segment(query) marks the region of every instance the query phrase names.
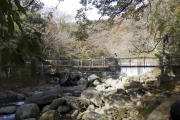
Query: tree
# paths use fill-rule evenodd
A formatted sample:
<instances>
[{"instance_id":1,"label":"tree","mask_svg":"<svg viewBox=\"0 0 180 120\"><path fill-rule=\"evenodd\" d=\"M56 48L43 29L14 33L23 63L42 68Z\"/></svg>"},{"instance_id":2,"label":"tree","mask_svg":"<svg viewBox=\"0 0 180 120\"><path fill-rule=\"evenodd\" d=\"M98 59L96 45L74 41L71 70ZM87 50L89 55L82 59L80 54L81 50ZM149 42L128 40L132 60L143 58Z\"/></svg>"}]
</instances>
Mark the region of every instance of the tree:
<instances>
[{"instance_id":1,"label":"tree","mask_svg":"<svg viewBox=\"0 0 180 120\"><path fill-rule=\"evenodd\" d=\"M135 15L135 14L142 10L142 9L148 5L150 1L147 2L147 0L81 0L80 3L85 7L78 10L77 13L77 18L79 18L79 20L87 20L86 13L86 11L93 9L91 8L96 8L98 9L98 13L102 15L100 16L108 16L112 18L115 18L117 16L122 16L124 14L128 14L133 12L134 17Z\"/></svg>"},{"instance_id":2,"label":"tree","mask_svg":"<svg viewBox=\"0 0 180 120\"><path fill-rule=\"evenodd\" d=\"M32 76L34 79L36 75L36 62L35 58L39 60L44 63L46 63L42 58L41 60L42 52L40 48L40 44L42 43L41 38L42 35L35 29L31 32L26 32L23 30L22 23L20 16L23 14L27 17L26 8L30 7L34 9L35 9L35 6L33 6L33 2L35 5L35 1L33 0L27 4L26 5L24 4L22 5L19 3L24 1L14 0L0 0L0 39L1 47L0 45L1 60L1 64L0 62L1 67L3 67L10 63L18 66L24 68L26 64L25 59L32 59L31 62L31 66L30 64ZM20 32L19 34L15 34L19 31L17 31L16 26L17 26Z\"/></svg>"}]
</instances>

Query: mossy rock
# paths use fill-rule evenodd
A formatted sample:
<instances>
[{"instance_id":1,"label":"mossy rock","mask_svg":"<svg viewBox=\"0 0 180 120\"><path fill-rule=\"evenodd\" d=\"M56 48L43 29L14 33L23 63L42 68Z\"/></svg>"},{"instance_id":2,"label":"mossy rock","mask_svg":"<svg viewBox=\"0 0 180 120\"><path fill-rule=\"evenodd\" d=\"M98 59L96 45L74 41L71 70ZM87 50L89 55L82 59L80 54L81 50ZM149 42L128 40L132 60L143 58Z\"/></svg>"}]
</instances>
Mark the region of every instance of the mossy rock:
<instances>
[{"instance_id":1,"label":"mossy rock","mask_svg":"<svg viewBox=\"0 0 180 120\"><path fill-rule=\"evenodd\" d=\"M164 101L165 97L166 96L156 96L158 97L154 97L149 100L143 102L140 107L138 111L139 112L138 115L139 118L143 119L147 118L150 113L159 105Z\"/></svg>"},{"instance_id":2,"label":"mossy rock","mask_svg":"<svg viewBox=\"0 0 180 120\"><path fill-rule=\"evenodd\" d=\"M172 81L165 83L159 86L159 89L165 91L173 91L175 89L176 85L177 84L173 81Z\"/></svg>"},{"instance_id":3,"label":"mossy rock","mask_svg":"<svg viewBox=\"0 0 180 120\"><path fill-rule=\"evenodd\" d=\"M144 103L140 106L139 111L138 117L143 119L144 118L148 117L149 114L154 110L154 106L150 105L146 103Z\"/></svg>"}]
</instances>

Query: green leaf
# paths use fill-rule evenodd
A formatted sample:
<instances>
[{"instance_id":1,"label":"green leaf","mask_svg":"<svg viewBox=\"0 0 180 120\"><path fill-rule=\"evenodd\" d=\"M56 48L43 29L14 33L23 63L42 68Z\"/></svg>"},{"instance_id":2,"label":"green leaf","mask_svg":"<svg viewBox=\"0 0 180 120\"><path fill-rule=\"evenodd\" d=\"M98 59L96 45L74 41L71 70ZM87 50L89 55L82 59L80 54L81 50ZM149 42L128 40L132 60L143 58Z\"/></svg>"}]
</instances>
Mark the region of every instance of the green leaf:
<instances>
[{"instance_id":1,"label":"green leaf","mask_svg":"<svg viewBox=\"0 0 180 120\"><path fill-rule=\"evenodd\" d=\"M26 64L23 58L20 54L17 54L17 52L13 50L10 57L11 57L11 62L16 64L16 65L21 67L24 68L25 64Z\"/></svg>"},{"instance_id":2,"label":"green leaf","mask_svg":"<svg viewBox=\"0 0 180 120\"><path fill-rule=\"evenodd\" d=\"M25 62L23 58L20 54L17 54L18 62L20 67L24 68L25 64Z\"/></svg>"},{"instance_id":3,"label":"green leaf","mask_svg":"<svg viewBox=\"0 0 180 120\"><path fill-rule=\"evenodd\" d=\"M17 21L16 22L16 23L23 34L23 30L20 23Z\"/></svg>"},{"instance_id":4,"label":"green leaf","mask_svg":"<svg viewBox=\"0 0 180 120\"><path fill-rule=\"evenodd\" d=\"M5 7L6 9L8 5L8 1L6 0L0 0L0 5L4 6L2 7L4 8Z\"/></svg>"},{"instance_id":5,"label":"green leaf","mask_svg":"<svg viewBox=\"0 0 180 120\"><path fill-rule=\"evenodd\" d=\"M2 66L6 66L10 61L10 56L11 58L10 51L11 53L10 48L3 48L3 50L2 48L0 52L1 54L1 61L0 65Z\"/></svg>"},{"instance_id":6,"label":"green leaf","mask_svg":"<svg viewBox=\"0 0 180 120\"><path fill-rule=\"evenodd\" d=\"M42 34L39 32L34 32L33 34L37 36L39 38L41 38Z\"/></svg>"},{"instance_id":7,"label":"green leaf","mask_svg":"<svg viewBox=\"0 0 180 120\"><path fill-rule=\"evenodd\" d=\"M20 17L18 13L15 11L11 12L14 14L12 14L13 16L13 20L16 21L20 21Z\"/></svg>"},{"instance_id":8,"label":"green leaf","mask_svg":"<svg viewBox=\"0 0 180 120\"><path fill-rule=\"evenodd\" d=\"M40 43L42 43L41 36L43 35L39 32L33 32L34 35L37 36L38 39Z\"/></svg>"},{"instance_id":9,"label":"green leaf","mask_svg":"<svg viewBox=\"0 0 180 120\"><path fill-rule=\"evenodd\" d=\"M8 32L11 34L13 34L14 30L14 23L11 16L10 15L9 13L8 16Z\"/></svg>"},{"instance_id":10,"label":"green leaf","mask_svg":"<svg viewBox=\"0 0 180 120\"><path fill-rule=\"evenodd\" d=\"M5 17L3 13L1 6L0 9L0 20L2 25L5 21Z\"/></svg>"},{"instance_id":11,"label":"green leaf","mask_svg":"<svg viewBox=\"0 0 180 120\"><path fill-rule=\"evenodd\" d=\"M0 36L4 37L3 38L3 41L9 41L9 37L8 32L4 29L0 29Z\"/></svg>"},{"instance_id":12,"label":"green leaf","mask_svg":"<svg viewBox=\"0 0 180 120\"><path fill-rule=\"evenodd\" d=\"M25 9L20 5L19 0L14 0L15 3L18 8L18 10L26 15Z\"/></svg>"},{"instance_id":13,"label":"green leaf","mask_svg":"<svg viewBox=\"0 0 180 120\"><path fill-rule=\"evenodd\" d=\"M31 75L32 79L36 79L37 73L36 65L36 61L34 60L32 60L31 63L30 67L31 69Z\"/></svg>"}]
</instances>

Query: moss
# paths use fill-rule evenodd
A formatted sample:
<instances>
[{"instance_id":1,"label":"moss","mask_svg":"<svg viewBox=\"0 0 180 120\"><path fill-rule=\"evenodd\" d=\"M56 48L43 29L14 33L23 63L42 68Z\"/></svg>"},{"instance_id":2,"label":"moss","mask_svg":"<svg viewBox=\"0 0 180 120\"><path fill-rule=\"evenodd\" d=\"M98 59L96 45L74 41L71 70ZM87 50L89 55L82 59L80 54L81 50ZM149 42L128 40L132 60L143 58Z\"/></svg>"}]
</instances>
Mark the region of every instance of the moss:
<instances>
[{"instance_id":1,"label":"moss","mask_svg":"<svg viewBox=\"0 0 180 120\"><path fill-rule=\"evenodd\" d=\"M154 107L147 104L148 103L143 103L139 109L139 112L138 117L142 119L146 118L149 114L153 111Z\"/></svg>"},{"instance_id":2,"label":"moss","mask_svg":"<svg viewBox=\"0 0 180 120\"><path fill-rule=\"evenodd\" d=\"M174 82L173 81L169 81L171 82L168 82L164 84L162 84L159 88L160 90L167 91L173 91L174 90L176 86Z\"/></svg>"},{"instance_id":3,"label":"moss","mask_svg":"<svg viewBox=\"0 0 180 120\"><path fill-rule=\"evenodd\" d=\"M138 117L141 119L146 119L151 112L158 106L163 102L164 102L164 100L168 97L163 95L159 95L157 96L151 97L146 100L148 101L144 101L141 105L138 111Z\"/></svg>"}]
</instances>

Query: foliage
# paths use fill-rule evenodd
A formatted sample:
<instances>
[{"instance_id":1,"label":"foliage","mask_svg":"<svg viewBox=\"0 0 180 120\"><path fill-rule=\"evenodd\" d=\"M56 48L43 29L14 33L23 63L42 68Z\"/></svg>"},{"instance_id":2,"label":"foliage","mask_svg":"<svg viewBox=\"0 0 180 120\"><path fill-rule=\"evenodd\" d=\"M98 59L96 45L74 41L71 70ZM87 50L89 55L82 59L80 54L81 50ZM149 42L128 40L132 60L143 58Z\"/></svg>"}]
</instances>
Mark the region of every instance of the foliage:
<instances>
[{"instance_id":1,"label":"foliage","mask_svg":"<svg viewBox=\"0 0 180 120\"><path fill-rule=\"evenodd\" d=\"M174 2L170 2L166 3L163 1L158 2L156 6L156 8L152 15L150 20L151 20L150 24L151 32L154 36L154 40L161 41L166 34L168 37L168 41L166 41L166 53L171 55L174 56L179 56L180 48L180 38L179 40L180 32L180 12L179 10L180 6L180 2L175 0L172 1Z\"/></svg>"},{"instance_id":2,"label":"foliage","mask_svg":"<svg viewBox=\"0 0 180 120\"><path fill-rule=\"evenodd\" d=\"M143 119L147 117L154 109L154 107L153 106L146 103L143 103L140 108L139 111L139 115L138 116Z\"/></svg>"},{"instance_id":3,"label":"foliage","mask_svg":"<svg viewBox=\"0 0 180 120\"><path fill-rule=\"evenodd\" d=\"M76 40L81 41L86 40L88 37L89 36L86 29L86 25L83 25L81 22L78 27L77 31L76 31L73 33L76 39Z\"/></svg>"},{"instance_id":4,"label":"foliage","mask_svg":"<svg viewBox=\"0 0 180 120\"><path fill-rule=\"evenodd\" d=\"M47 63L45 61L41 59L42 53L40 47L41 42L42 44L41 37L41 33L40 33L36 30L30 33L31 32L27 32L27 33L23 30L20 16L23 14L26 16L27 16L25 8L21 6L19 0L0 0L0 41L1 45L0 49L1 57L1 67L5 66L10 63L18 66L24 68L26 64L25 58L26 59L32 58L31 65L30 64L32 71L32 77L35 78L36 72L35 70L36 66L35 61L37 61L33 58L35 58L45 63ZM19 34L16 34L17 30L15 28L17 25L20 32L20 37Z\"/></svg>"},{"instance_id":5,"label":"foliage","mask_svg":"<svg viewBox=\"0 0 180 120\"><path fill-rule=\"evenodd\" d=\"M138 8L140 9L145 6L147 5L145 0L81 0L80 3L84 6L86 7L84 8L82 8L78 10L77 14L77 18L82 18L78 20L87 20L86 13L86 11L90 10L94 7L98 9L98 13L102 15L103 16L108 16L112 18L117 17L115 16L119 16L124 12L132 11L134 10L136 11L137 6L141 4L142 6Z\"/></svg>"}]
</instances>

